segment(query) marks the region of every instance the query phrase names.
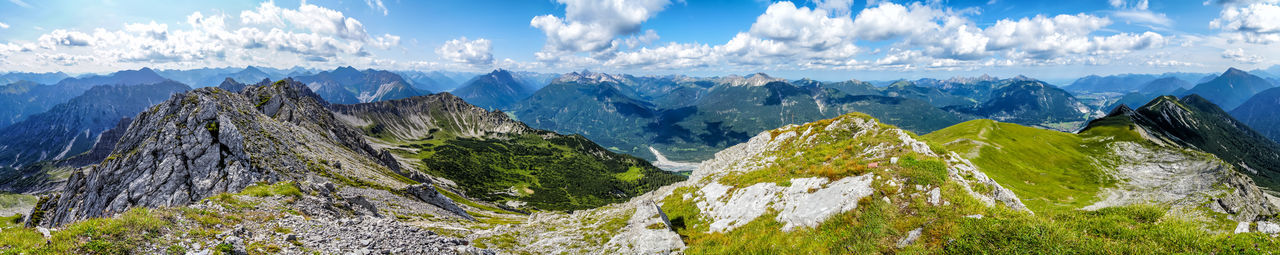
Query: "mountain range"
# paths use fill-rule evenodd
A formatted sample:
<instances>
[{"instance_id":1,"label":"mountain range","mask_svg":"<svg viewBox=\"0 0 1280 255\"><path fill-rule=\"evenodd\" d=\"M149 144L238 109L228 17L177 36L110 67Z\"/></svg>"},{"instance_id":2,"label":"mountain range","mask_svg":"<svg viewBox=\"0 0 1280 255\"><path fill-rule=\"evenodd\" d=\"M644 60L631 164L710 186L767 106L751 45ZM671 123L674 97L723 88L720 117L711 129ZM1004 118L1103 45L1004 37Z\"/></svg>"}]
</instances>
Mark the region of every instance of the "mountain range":
<instances>
[{"instance_id":1,"label":"mountain range","mask_svg":"<svg viewBox=\"0 0 1280 255\"><path fill-rule=\"evenodd\" d=\"M1258 76L1233 69L1191 87L1190 74L1130 75L1141 82L1110 89L1120 77L1087 77L1066 89L1024 76L902 80L888 82L790 80L761 73L712 77L572 72L547 81L545 74L499 70L458 80L466 73L364 70L347 67L317 72L294 68L280 79L281 69L250 67L156 72L150 69L65 79L52 86L23 82L4 87L10 104L21 106L88 86L74 96L0 129L0 190L39 195L27 214L0 221L0 253L365 253L701 254L1032 253L1258 253L1280 249L1280 198L1280 144L1270 138L1272 114L1280 105L1280 90ZM201 82L196 90L166 76ZM1223 107L1243 96L1236 107Z\"/></svg>"},{"instance_id":2,"label":"mountain range","mask_svg":"<svg viewBox=\"0 0 1280 255\"><path fill-rule=\"evenodd\" d=\"M304 83L313 91L326 101L338 104L348 104L380 101L405 98L430 93L417 90L412 87L400 76L391 72L369 69L361 71L351 67L340 67L331 71L324 71L314 75L294 77L297 81Z\"/></svg>"},{"instance_id":3,"label":"mountain range","mask_svg":"<svg viewBox=\"0 0 1280 255\"><path fill-rule=\"evenodd\" d=\"M1280 88L1271 88L1258 93L1245 102L1240 106L1230 111L1231 116L1239 120L1263 135L1275 141L1280 141L1280 118L1276 117L1280 115Z\"/></svg>"},{"instance_id":4,"label":"mountain range","mask_svg":"<svg viewBox=\"0 0 1280 255\"><path fill-rule=\"evenodd\" d=\"M487 74L478 76L466 82L463 86L452 91L451 93L465 100L469 103L487 109L502 109L507 108L515 103L528 97L539 88L522 83L512 76L511 72L499 69Z\"/></svg>"},{"instance_id":5,"label":"mountain range","mask_svg":"<svg viewBox=\"0 0 1280 255\"><path fill-rule=\"evenodd\" d=\"M1255 94L1270 88L1275 87L1271 82L1238 69L1230 68L1221 75L1207 82L1199 84L1185 92L1184 95L1196 94L1216 104L1224 109L1234 109L1243 103Z\"/></svg>"},{"instance_id":6,"label":"mountain range","mask_svg":"<svg viewBox=\"0 0 1280 255\"><path fill-rule=\"evenodd\" d=\"M1129 125L1131 130L1142 129L1139 133L1145 138L1161 144L1170 144L1192 148L1212 154L1236 167L1238 171L1252 177L1258 185L1274 191L1280 190L1280 144L1264 136L1238 120L1205 98L1193 94L1180 99L1170 96L1162 96L1137 109L1120 106L1106 117L1092 121L1089 127L1123 125Z\"/></svg>"},{"instance_id":7,"label":"mountain range","mask_svg":"<svg viewBox=\"0 0 1280 255\"><path fill-rule=\"evenodd\" d=\"M38 84L52 84L64 79L71 77L64 72L40 73L18 72L11 72L9 73L0 74L0 84L10 84L25 81Z\"/></svg>"},{"instance_id":8,"label":"mountain range","mask_svg":"<svg viewBox=\"0 0 1280 255\"><path fill-rule=\"evenodd\" d=\"M1064 122L1078 122L1086 120L1093 114L1093 110L1079 101L1071 94L1066 91L1040 81L1028 80L1016 80L998 86L991 93L990 98L980 104L968 107L954 106L944 108L951 111L978 116L985 118L1028 125L1048 124Z\"/></svg>"},{"instance_id":9,"label":"mountain range","mask_svg":"<svg viewBox=\"0 0 1280 255\"><path fill-rule=\"evenodd\" d=\"M52 107L49 111L31 116L22 121L0 129L0 166L16 169L38 161L64 159L86 151L100 141L98 138L101 133L115 126L123 119L132 117L153 105L168 99L171 94L183 92L190 89L186 85L172 81L165 81L160 83L140 85L96 86L67 102Z\"/></svg>"},{"instance_id":10,"label":"mountain range","mask_svg":"<svg viewBox=\"0 0 1280 255\"><path fill-rule=\"evenodd\" d=\"M569 73L512 107L515 116L534 127L568 133L581 134L613 150L650 159L654 158L649 146L668 155L672 160L681 161L706 159L719 150L750 138L754 134L773 127L823 119L854 111L864 112L917 132L926 132L960 122L960 117L931 106L926 102L914 99L873 95L850 95L835 89L818 86L802 86L761 74L719 78L698 81L681 77L645 78L595 73ZM659 84L670 89L641 91L632 87L643 84ZM673 91L668 95L682 98L678 100L662 97L650 99L655 91Z\"/></svg>"},{"instance_id":11,"label":"mountain range","mask_svg":"<svg viewBox=\"0 0 1280 255\"><path fill-rule=\"evenodd\" d=\"M55 105L65 102L80 95L94 86L103 85L130 85L159 83L167 80L148 68L143 68L138 70L129 70L116 72L108 75L92 75L75 78L69 78L63 79L52 85L46 85L23 81L0 86L0 117L0 127L5 127L20 121L32 115L47 111Z\"/></svg>"}]
</instances>

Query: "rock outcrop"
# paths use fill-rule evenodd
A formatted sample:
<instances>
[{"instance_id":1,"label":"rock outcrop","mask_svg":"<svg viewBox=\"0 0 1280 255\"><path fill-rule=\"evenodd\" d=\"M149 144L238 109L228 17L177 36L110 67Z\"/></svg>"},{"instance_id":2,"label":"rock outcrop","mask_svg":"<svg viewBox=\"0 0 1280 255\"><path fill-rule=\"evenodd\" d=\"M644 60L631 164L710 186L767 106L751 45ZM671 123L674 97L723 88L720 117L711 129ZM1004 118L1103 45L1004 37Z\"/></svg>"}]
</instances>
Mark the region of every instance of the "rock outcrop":
<instances>
[{"instance_id":1,"label":"rock outcrop","mask_svg":"<svg viewBox=\"0 0 1280 255\"><path fill-rule=\"evenodd\" d=\"M357 179L367 183L395 188L407 185L388 175L399 169L398 163L364 143L360 132L337 122L325 107L326 103L299 83L288 79L268 86L247 87L239 94L215 88L204 88L177 95L139 115L120 139L110 155L99 164L75 170L59 198L40 205L36 210L46 211L42 225L57 225L91 217L109 216L135 206L153 207L185 205L216 194L237 191L258 182L270 182L320 176L327 178Z\"/></svg>"}]
</instances>

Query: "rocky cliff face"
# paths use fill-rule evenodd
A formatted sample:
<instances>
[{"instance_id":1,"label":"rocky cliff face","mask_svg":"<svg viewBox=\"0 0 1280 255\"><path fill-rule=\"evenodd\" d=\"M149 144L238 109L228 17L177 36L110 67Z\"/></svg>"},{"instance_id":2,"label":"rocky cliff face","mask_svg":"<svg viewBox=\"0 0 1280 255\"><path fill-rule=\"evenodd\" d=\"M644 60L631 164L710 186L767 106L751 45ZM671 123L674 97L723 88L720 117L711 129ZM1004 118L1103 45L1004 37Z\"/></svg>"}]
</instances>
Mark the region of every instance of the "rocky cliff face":
<instances>
[{"instance_id":1,"label":"rocky cliff face","mask_svg":"<svg viewBox=\"0 0 1280 255\"><path fill-rule=\"evenodd\" d=\"M460 98L447 93L442 93L402 100L396 100L362 104L344 105L331 105L338 119L352 126L369 128L372 133L389 135L401 139L418 139L431 137L431 133L442 131L468 138L484 138L496 134L522 134L534 131L522 123L512 120L503 112L492 112L469 104Z\"/></svg>"},{"instance_id":2,"label":"rocky cliff face","mask_svg":"<svg viewBox=\"0 0 1280 255\"><path fill-rule=\"evenodd\" d=\"M288 79L269 86L249 87L238 94L215 88L205 88L177 95L137 116L107 158L99 164L79 169L72 174L60 196L40 206L46 212L43 225L57 225L91 217L108 216L134 207L182 206L219 193L237 191L257 182L337 177L361 180L367 184L398 188L407 185L390 176L400 167L385 154L377 152L363 142L360 132L337 122L325 108L325 103L299 83Z\"/></svg>"},{"instance_id":3,"label":"rocky cliff face","mask_svg":"<svg viewBox=\"0 0 1280 255\"><path fill-rule=\"evenodd\" d=\"M1099 195L1099 201L1081 209L1094 210L1108 207L1141 204L1156 204L1169 205L1176 210L1185 210L1205 207L1215 212L1227 214L1233 219L1247 222L1265 220L1280 212L1280 205L1271 202L1270 197L1247 176L1234 170L1231 165L1203 152L1183 150L1171 147L1154 147L1132 142L1117 142L1107 145L1115 158L1110 159L1117 166L1111 173L1121 182L1114 187L1102 190Z\"/></svg>"},{"instance_id":4,"label":"rocky cliff face","mask_svg":"<svg viewBox=\"0 0 1280 255\"><path fill-rule=\"evenodd\" d=\"M297 76L297 80L305 84L328 102L340 104L348 104L372 102L404 98L426 94L413 88L401 77L394 73L369 69L361 71L350 67L341 67L332 71L326 71L315 75Z\"/></svg>"},{"instance_id":5,"label":"rocky cliff face","mask_svg":"<svg viewBox=\"0 0 1280 255\"><path fill-rule=\"evenodd\" d=\"M1160 97L1137 109L1117 108L1108 117L1094 121L1090 126L1112 122L1121 122L1140 130L1150 140L1166 144L1188 147L1209 153L1235 166L1236 170L1251 177L1259 185L1274 191L1280 189L1280 144L1267 138L1231 116L1207 100L1196 95L1190 95L1180 99L1169 96Z\"/></svg>"}]
</instances>

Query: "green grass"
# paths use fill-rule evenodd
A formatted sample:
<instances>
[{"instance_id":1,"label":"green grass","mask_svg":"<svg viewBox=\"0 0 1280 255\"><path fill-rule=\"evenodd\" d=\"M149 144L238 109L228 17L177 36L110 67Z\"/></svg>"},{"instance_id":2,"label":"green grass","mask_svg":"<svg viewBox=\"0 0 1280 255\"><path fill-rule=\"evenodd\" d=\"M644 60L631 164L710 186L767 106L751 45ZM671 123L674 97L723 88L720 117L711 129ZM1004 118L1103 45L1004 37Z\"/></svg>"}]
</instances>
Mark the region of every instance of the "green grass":
<instances>
[{"instance_id":1,"label":"green grass","mask_svg":"<svg viewBox=\"0 0 1280 255\"><path fill-rule=\"evenodd\" d=\"M949 201L952 206L940 207L927 205L923 197L900 196L898 189L885 186L883 180L874 182L872 187L878 190L872 195L859 200L857 208L850 211L835 214L816 227L800 227L788 233L779 230L785 225L774 220L778 212L772 210L748 223L725 233L707 233L711 222L700 213L695 201L683 199L684 194L696 192L697 187L684 187L676 190L662 201L662 208L671 220L673 226L690 248L684 251L689 254L856 254L932 252L936 253L936 247L946 242L945 236L955 231L956 222L968 214L1018 214L1011 211L998 212L983 205L967 195L960 187L947 181L942 163L935 160L904 159L902 165L887 171L874 171L878 176L888 176L913 182L941 187L944 200ZM900 249L896 248L895 243L909 231L920 226L925 226L924 235L915 245ZM893 205L881 201L887 196L896 201Z\"/></svg>"},{"instance_id":2,"label":"green grass","mask_svg":"<svg viewBox=\"0 0 1280 255\"><path fill-rule=\"evenodd\" d=\"M23 205L29 205L35 203L37 199L35 196L23 194L12 193L4 192L0 192L0 208L6 208Z\"/></svg>"},{"instance_id":3,"label":"green grass","mask_svg":"<svg viewBox=\"0 0 1280 255\"><path fill-rule=\"evenodd\" d=\"M513 212L508 211L495 207L478 203L454 193L442 188L435 188L438 192L444 195L451 200L458 202L471 207L491 212L506 214L513 214Z\"/></svg>"},{"instance_id":4,"label":"green grass","mask_svg":"<svg viewBox=\"0 0 1280 255\"><path fill-rule=\"evenodd\" d=\"M628 171L621 173L615 174L615 177L619 180L630 182L633 182L639 180L644 177L643 168L633 166L628 168Z\"/></svg>"},{"instance_id":5,"label":"green grass","mask_svg":"<svg viewBox=\"0 0 1280 255\"><path fill-rule=\"evenodd\" d=\"M257 197L280 196L286 196L297 197L302 196L302 193L295 182L287 181L289 182L280 182L273 184L258 184L244 188L239 194Z\"/></svg>"},{"instance_id":6,"label":"green grass","mask_svg":"<svg viewBox=\"0 0 1280 255\"><path fill-rule=\"evenodd\" d=\"M1115 183L1105 172L1105 167L1099 158L1105 154L1105 147L1094 145L1079 135L986 120L974 120L943 129L923 136L933 147L954 151L969 159L987 175L1015 193L1034 212L1073 210L1095 203L1098 191Z\"/></svg>"},{"instance_id":7,"label":"green grass","mask_svg":"<svg viewBox=\"0 0 1280 255\"><path fill-rule=\"evenodd\" d=\"M1025 215L960 221L959 228L948 236L955 241L941 249L944 253L955 254L1165 254L1175 253L1198 254L1256 254L1272 252L1280 249L1280 239L1257 233L1234 234L1227 232L1206 232L1202 223L1186 220L1173 215L1165 215L1168 208L1155 206L1129 206L1107 208L1096 211L1073 211L1041 216L1031 216Z\"/></svg>"},{"instance_id":8,"label":"green grass","mask_svg":"<svg viewBox=\"0 0 1280 255\"><path fill-rule=\"evenodd\" d=\"M1260 234L1229 234L1234 222L1170 213L1168 207L1144 205L1105 208L1095 212L1071 209L1089 203L1097 189L1110 184L1094 161L1100 155L1098 134L1077 135L985 121L974 121L925 136L937 146L952 148L970 155L983 171L1014 191L1031 207L1042 209L1034 214L1013 211L1002 206L989 207L970 196L946 176L945 165L938 160L898 151L899 164L888 166L881 162L876 171L827 169L831 166L860 165L868 164L852 156L858 147L883 141L875 136L864 136L853 139L837 134L829 143L800 147L784 144L776 155L804 154L790 159L781 158L778 166L751 172L728 175L718 182L741 188L758 182L775 182L786 187L788 178L813 176L840 177L871 173L881 177L873 182L874 194L859 201L856 209L836 214L815 227L800 227L788 233L780 230L784 225L773 219L778 212L772 211L725 233L708 233L710 222L692 199L686 200L683 196L699 192L697 185L679 188L661 201L663 209L688 247L684 252L690 254L864 254L884 253L931 254L1159 254L1174 253L1207 254L1265 253L1280 248L1280 240ZM906 180L908 184L930 185L941 188L943 200L949 202L948 206L930 206L922 196L910 196L911 189L885 185L884 177ZM898 249L896 242L914 228L922 228L922 236L913 244ZM973 214L986 216L980 219L964 217ZM1132 134L1120 129L1102 131ZM887 197L893 204L883 202Z\"/></svg>"},{"instance_id":9,"label":"green grass","mask_svg":"<svg viewBox=\"0 0 1280 255\"><path fill-rule=\"evenodd\" d=\"M171 244L174 238L200 243L217 244L217 235L227 232L233 226L250 222L266 222L286 214L278 209L258 208L255 202L244 201L255 197L283 197L288 204L302 194L294 182L279 182L273 184L261 183L247 188L238 193L223 193L206 199L222 206L225 210L216 210L186 207L153 209L138 207L132 208L117 216L109 218L92 218L56 227L47 245L44 237L34 228L16 227L0 230L0 254L131 254L140 253L140 248L161 243L162 252L181 253L185 248ZM248 248L252 254L272 254L281 251L277 246L250 243ZM273 232L285 234L293 231L286 228L274 227Z\"/></svg>"},{"instance_id":10,"label":"green grass","mask_svg":"<svg viewBox=\"0 0 1280 255\"><path fill-rule=\"evenodd\" d=\"M453 137L446 132L435 132L432 139L400 142L402 149L396 151L397 155L418 160L414 166L427 173L452 180L470 197L499 203L511 200L526 202L532 208L540 210L572 210L592 208L605 204L626 201L628 198L686 178L656 168L640 159L610 152L579 136L563 136L547 138L534 134L510 137L506 139L482 139Z\"/></svg>"},{"instance_id":11,"label":"green grass","mask_svg":"<svg viewBox=\"0 0 1280 255\"><path fill-rule=\"evenodd\" d=\"M172 215L159 210L140 208L133 208L116 218L94 218L67 225L52 233L49 245L45 243L44 237L32 228L9 229L0 233L0 253L11 254L126 254L131 253L140 245L158 239L162 230L174 224Z\"/></svg>"}]
</instances>

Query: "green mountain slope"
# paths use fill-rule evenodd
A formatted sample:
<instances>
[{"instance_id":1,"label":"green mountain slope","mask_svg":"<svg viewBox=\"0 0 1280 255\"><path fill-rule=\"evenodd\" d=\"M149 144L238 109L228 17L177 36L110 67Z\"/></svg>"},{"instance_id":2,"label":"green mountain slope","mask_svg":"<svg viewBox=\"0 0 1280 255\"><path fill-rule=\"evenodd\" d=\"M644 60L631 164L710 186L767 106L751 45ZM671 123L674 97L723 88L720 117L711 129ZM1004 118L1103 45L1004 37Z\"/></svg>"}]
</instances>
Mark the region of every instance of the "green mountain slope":
<instances>
[{"instance_id":1,"label":"green mountain slope","mask_svg":"<svg viewBox=\"0 0 1280 255\"><path fill-rule=\"evenodd\" d=\"M621 201L684 178L658 169L641 159L611 152L578 135L560 135L552 132L532 129L500 112L488 112L447 93L433 95L373 103L349 105L335 105L330 107L350 125L363 127L367 135L375 138L395 154L426 174L451 180L468 196L515 206L525 203L531 208L541 210L573 210L590 208Z\"/></svg>"},{"instance_id":2,"label":"green mountain slope","mask_svg":"<svg viewBox=\"0 0 1280 255\"><path fill-rule=\"evenodd\" d=\"M1272 88L1259 93L1254 96L1241 105L1230 112L1231 116L1239 120L1258 132L1274 141L1280 141L1280 88Z\"/></svg>"},{"instance_id":3,"label":"green mountain slope","mask_svg":"<svg viewBox=\"0 0 1280 255\"><path fill-rule=\"evenodd\" d=\"M1108 168L1099 157L1109 152L1102 143L1074 134L998 122L984 119L965 122L921 136L926 140L934 142L936 147L959 153L979 167L992 178L1014 191L1032 211L1072 210L1087 206L1097 201L1097 194L1102 188L1114 184L1115 180L1106 173Z\"/></svg>"},{"instance_id":4,"label":"green mountain slope","mask_svg":"<svg viewBox=\"0 0 1280 255\"><path fill-rule=\"evenodd\" d=\"M1264 234L1233 234L1238 220L1262 226L1278 211L1251 181L1211 155L1148 142L1133 131L1100 126L1091 133L1078 135L985 121L968 122L939 131L937 139L956 139L949 143L930 142L935 145L961 148L963 153L948 152L902 130L856 113L823 120L770 130L723 151L693 172L689 179L621 203L567 214L547 213L536 215L537 220L478 235L477 244L503 251L642 254L678 252L689 254L844 254L899 253L923 254L1038 253L1203 253L1258 252L1280 248L1280 242ZM1133 165L1112 165L1104 171L1073 171L1070 166L1082 167L1095 159L1105 161L1112 154ZM1012 166L998 166L999 160L968 160L962 154L1013 157ZM548 241L544 236L565 236ZM1021 201L1037 200L1024 207ZM1170 167L1178 171L1159 172Z\"/></svg>"},{"instance_id":5,"label":"green mountain slope","mask_svg":"<svg viewBox=\"0 0 1280 255\"><path fill-rule=\"evenodd\" d=\"M662 82L645 78L599 74L574 74L563 77L514 107L514 115L533 127L567 133L581 134L612 150L646 158L654 158L649 149L653 147L674 161L696 161L710 158L716 151L747 140L756 133L787 124L797 124L833 117L852 112L863 112L916 132L927 132L958 123L964 119L955 114L938 109L921 100L875 95L850 95L834 88L815 85L813 81L792 83L757 74L747 77L733 76L717 79L714 85L701 81ZM675 94L649 101L630 83L668 88Z\"/></svg>"},{"instance_id":6,"label":"green mountain slope","mask_svg":"<svg viewBox=\"0 0 1280 255\"><path fill-rule=\"evenodd\" d=\"M1144 133L1156 140L1197 149L1214 155L1234 165L1243 173L1248 175L1261 186L1276 190L1280 189L1280 145L1255 131L1225 112L1212 102L1196 95L1190 95L1180 99L1169 96L1160 97L1137 109L1119 108L1105 118L1093 121L1091 127L1111 123L1115 125L1130 125L1142 128Z\"/></svg>"}]
</instances>

